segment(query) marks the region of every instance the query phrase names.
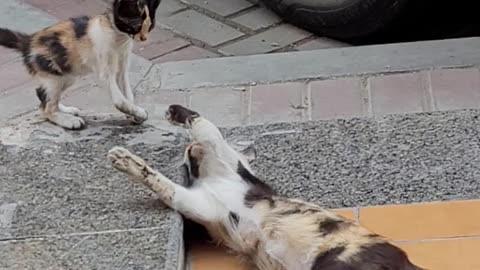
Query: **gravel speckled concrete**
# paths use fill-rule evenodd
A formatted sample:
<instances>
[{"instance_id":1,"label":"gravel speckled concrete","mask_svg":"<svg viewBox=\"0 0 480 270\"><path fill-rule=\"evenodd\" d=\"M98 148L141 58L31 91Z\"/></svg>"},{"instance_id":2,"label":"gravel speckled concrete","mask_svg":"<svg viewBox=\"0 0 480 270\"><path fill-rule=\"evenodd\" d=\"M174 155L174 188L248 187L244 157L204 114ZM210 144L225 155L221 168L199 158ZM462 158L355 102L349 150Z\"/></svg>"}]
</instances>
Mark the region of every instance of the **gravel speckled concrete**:
<instances>
[{"instance_id":1,"label":"gravel speckled concrete","mask_svg":"<svg viewBox=\"0 0 480 270\"><path fill-rule=\"evenodd\" d=\"M480 198L480 111L460 111L456 112L446 112L392 116L376 119L359 119L313 122L298 124L280 124L265 126L238 128L226 131L227 136L233 140L246 141L256 138L254 146L258 155L253 167L282 194L304 198L332 208L444 200ZM269 135L259 136L264 132L278 131Z\"/></svg>"},{"instance_id":2,"label":"gravel speckled concrete","mask_svg":"<svg viewBox=\"0 0 480 270\"><path fill-rule=\"evenodd\" d=\"M157 146L140 142L128 148L147 158L150 163L167 175L180 183L183 178L177 167L183 152L183 139L173 133L149 127L116 126L112 125L78 132L68 132L76 141L59 143L52 141L59 134L46 134L39 129L32 133L28 143L22 147L0 145L0 225L0 269L43 269L176 269L182 265L183 240L181 216L165 207L153 194L141 186L132 184L123 174L114 171L106 157L107 151L115 145L128 145L131 140L143 134L164 138ZM105 135L93 139L96 133Z\"/></svg>"}]
</instances>

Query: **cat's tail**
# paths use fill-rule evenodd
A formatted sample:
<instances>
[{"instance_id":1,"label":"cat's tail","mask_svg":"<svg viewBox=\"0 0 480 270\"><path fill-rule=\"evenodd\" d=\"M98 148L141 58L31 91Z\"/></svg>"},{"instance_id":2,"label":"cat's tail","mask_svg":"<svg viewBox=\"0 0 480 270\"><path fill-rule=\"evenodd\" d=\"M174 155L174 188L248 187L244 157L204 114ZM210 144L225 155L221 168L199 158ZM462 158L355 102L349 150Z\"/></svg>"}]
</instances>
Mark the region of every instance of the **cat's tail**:
<instances>
[{"instance_id":1,"label":"cat's tail","mask_svg":"<svg viewBox=\"0 0 480 270\"><path fill-rule=\"evenodd\" d=\"M0 46L2 46L22 52L28 43L29 39L29 35L24 33L14 31L4 28L0 28Z\"/></svg>"}]
</instances>

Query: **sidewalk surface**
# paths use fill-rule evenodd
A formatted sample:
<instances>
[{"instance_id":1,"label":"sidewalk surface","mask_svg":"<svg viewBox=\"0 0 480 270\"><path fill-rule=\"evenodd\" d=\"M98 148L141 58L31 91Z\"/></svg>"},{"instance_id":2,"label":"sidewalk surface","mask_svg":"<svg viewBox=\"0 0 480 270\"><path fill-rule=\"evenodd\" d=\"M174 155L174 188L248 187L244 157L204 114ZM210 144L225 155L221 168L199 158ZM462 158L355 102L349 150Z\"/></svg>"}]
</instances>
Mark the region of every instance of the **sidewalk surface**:
<instances>
[{"instance_id":1,"label":"sidewalk surface","mask_svg":"<svg viewBox=\"0 0 480 270\"><path fill-rule=\"evenodd\" d=\"M391 239L407 251L414 261L427 269L444 270L459 269L470 270L480 269L476 252L480 247L480 183L480 122L480 38L355 48L316 37L286 24L253 2L238 0L183 1L164 0L160 7L158 25L150 41L136 46L131 71L131 83L135 89L137 103L149 111L150 119L143 126L130 126L113 107L108 94L90 78L81 79L66 95L64 103L82 108L89 126L86 130L69 132L45 122L38 115L38 101L34 93L35 83L29 78L17 54L0 48L0 221L0 269L94 269L183 269L184 262L194 270L211 269L215 266L225 269L242 269L231 255L203 243L189 243L188 254L183 254L182 217L161 205L154 195L114 171L106 160L106 152L115 145L127 146L177 182L183 182L178 169L186 134L164 122L163 115L168 104L177 103L192 107L220 126L227 139L238 147L253 144L258 154L252 166L282 194L306 199L332 209ZM0 25L31 32L70 16L101 13L109 4L100 0L2 0L0 4ZM176 62L176 60L200 59L196 61Z\"/></svg>"}]
</instances>

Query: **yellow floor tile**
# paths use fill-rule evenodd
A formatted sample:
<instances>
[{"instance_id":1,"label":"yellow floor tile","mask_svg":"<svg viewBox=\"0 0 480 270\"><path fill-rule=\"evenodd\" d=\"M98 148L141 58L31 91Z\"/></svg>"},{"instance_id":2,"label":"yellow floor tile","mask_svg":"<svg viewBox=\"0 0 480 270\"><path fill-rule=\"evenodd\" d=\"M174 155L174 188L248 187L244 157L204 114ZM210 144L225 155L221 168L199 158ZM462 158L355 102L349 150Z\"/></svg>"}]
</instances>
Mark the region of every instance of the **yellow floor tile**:
<instances>
[{"instance_id":1,"label":"yellow floor tile","mask_svg":"<svg viewBox=\"0 0 480 270\"><path fill-rule=\"evenodd\" d=\"M401 248L407 252L412 262L416 263L419 266L431 270L476 270L480 269L480 238L474 239L450 240L444 240L406 244L396 244Z\"/></svg>"},{"instance_id":2,"label":"yellow floor tile","mask_svg":"<svg viewBox=\"0 0 480 270\"><path fill-rule=\"evenodd\" d=\"M212 245L206 244L195 244L190 251L192 270L212 270L216 269L225 270L250 270L242 266L240 262L234 255L227 253L225 247L217 247Z\"/></svg>"},{"instance_id":3,"label":"yellow floor tile","mask_svg":"<svg viewBox=\"0 0 480 270\"><path fill-rule=\"evenodd\" d=\"M389 206L360 208L360 223L364 226L376 233L394 240L412 240L432 238L441 238L480 235L480 201L456 201L452 202Z\"/></svg>"}]
</instances>

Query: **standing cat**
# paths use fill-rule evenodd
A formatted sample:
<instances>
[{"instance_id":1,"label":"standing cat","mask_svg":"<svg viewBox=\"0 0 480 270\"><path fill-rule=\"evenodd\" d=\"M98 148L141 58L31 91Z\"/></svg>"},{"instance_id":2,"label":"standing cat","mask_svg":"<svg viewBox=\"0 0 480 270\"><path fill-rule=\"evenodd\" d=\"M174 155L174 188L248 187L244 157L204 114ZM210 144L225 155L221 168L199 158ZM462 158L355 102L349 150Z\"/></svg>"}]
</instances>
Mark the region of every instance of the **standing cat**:
<instances>
[{"instance_id":1,"label":"standing cat","mask_svg":"<svg viewBox=\"0 0 480 270\"><path fill-rule=\"evenodd\" d=\"M214 240L224 244L240 256L255 269L264 270L421 270L412 264L404 252L380 236L372 233L355 223L311 203L278 195L265 183L255 176L245 157L228 145L217 128L209 121L197 113L177 105L171 105L166 116L172 123L184 126L190 130L193 141L185 150L185 163L190 178L186 187L177 184L147 165L144 160L121 147L112 148L108 156L116 169L127 174L134 180L143 184L160 195L161 199L170 207L178 211L186 217L204 226Z\"/></svg>"},{"instance_id":2,"label":"standing cat","mask_svg":"<svg viewBox=\"0 0 480 270\"><path fill-rule=\"evenodd\" d=\"M143 123L148 117L147 112L134 104L134 98L128 75L133 40L142 41L147 40L147 34L155 27L155 13L161 0L114 0L112 12L92 17L85 16L71 19L46 28L30 35L6 29L0 27L0 45L18 51L22 54L24 63L28 71L40 83L35 92L41 103L40 108L46 118L51 122L67 129L82 129L85 125L85 121L79 117L80 110L74 107L68 107L60 103L62 93L75 82L78 77L94 72L101 86L109 89L114 106L120 111L128 115L135 123Z\"/></svg>"}]
</instances>

